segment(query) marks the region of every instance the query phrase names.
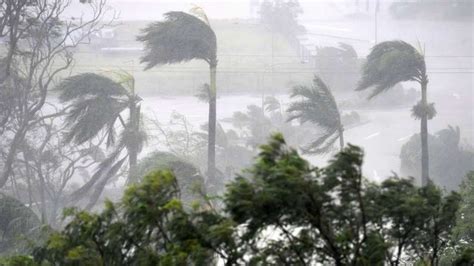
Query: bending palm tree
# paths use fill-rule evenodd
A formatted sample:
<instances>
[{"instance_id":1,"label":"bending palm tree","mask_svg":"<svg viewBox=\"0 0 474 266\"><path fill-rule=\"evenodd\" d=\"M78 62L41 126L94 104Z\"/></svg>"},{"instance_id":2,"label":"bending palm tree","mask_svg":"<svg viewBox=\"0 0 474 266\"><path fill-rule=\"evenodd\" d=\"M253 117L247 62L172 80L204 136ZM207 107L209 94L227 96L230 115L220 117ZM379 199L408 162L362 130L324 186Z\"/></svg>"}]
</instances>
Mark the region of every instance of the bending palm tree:
<instances>
[{"instance_id":1,"label":"bending palm tree","mask_svg":"<svg viewBox=\"0 0 474 266\"><path fill-rule=\"evenodd\" d=\"M195 16L182 12L170 12L165 14L165 20L160 22L153 23L143 30L142 35L137 39L145 43L145 54L140 61L147 64L145 69L149 69L157 65L170 64L189 61L195 59L200 59L205 61L209 64L210 70L210 87L208 135L208 176L211 180L215 180L215 161L216 115L216 83L217 51L216 36L210 25L204 12L199 8L194 8Z\"/></svg>"},{"instance_id":2,"label":"bending palm tree","mask_svg":"<svg viewBox=\"0 0 474 266\"><path fill-rule=\"evenodd\" d=\"M105 132L107 147L114 145L114 151L102 162L93 176L83 187L72 194L71 200L75 201L84 193L88 191L95 185L95 190L90 200L88 207L92 207L100 195L108 180L117 173L128 157L129 163L129 181L134 173L137 163L137 156L145 139L145 135L140 129L140 104L141 98L136 95L134 89L134 80L132 76L126 73L113 73L119 76L121 82L116 82L106 77L97 74L85 73L68 78L57 87L61 91L60 100L70 104L70 109L65 121L70 125L70 129L65 136L65 141L80 145L98 136L100 132ZM115 126L119 120L123 128L119 143L115 143L116 134ZM126 123L120 114L129 108L129 119ZM127 149L127 154L120 159L123 149Z\"/></svg>"},{"instance_id":3,"label":"bending palm tree","mask_svg":"<svg viewBox=\"0 0 474 266\"><path fill-rule=\"evenodd\" d=\"M412 113L415 118L421 120L421 142L422 158L421 177L422 185L426 185L429 180L428 136L427 120L432 119L436 113L433 103L428 104L427 99L427 91L428 77L426 73L426 66L423 54L418 51L408 43L401 41L388 41L376 45L372 49L363 68L363 75L357 90L364 90L373 86L375 87L369 99L395 86L397 83L405 81L414 81L419 83L421 87L421 101L413 107Z\"/></svg>"},{"instance_id":4,"label":"bending palm tree","mask_svg":"<svg viewBox=\"0 0 474 266\"><path fill-rule=\"evenodd\" d=\"M340 151L344 149L343 127L340 113L335 100L330 90L324 82L317 76L315 75L311 89L305 86L298 86L294 88L292 93L291 98L298 97L302 97L302 100L291 103L291 104L287 111L290 113L288 120L298 119L301 123L310 122L316 124L324 129L324 134L311 143L302 150L306 153L313 154L327 153L339 138Z\"/></svg>"}]
</instances>

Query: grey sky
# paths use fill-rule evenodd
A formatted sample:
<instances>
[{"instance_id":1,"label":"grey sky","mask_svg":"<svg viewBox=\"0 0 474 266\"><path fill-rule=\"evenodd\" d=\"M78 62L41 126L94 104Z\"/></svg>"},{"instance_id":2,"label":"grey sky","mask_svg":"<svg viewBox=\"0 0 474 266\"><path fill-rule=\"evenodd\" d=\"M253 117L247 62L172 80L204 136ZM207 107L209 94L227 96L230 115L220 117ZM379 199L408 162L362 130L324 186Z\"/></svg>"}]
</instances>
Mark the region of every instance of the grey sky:
<instances>
[{"instance_id":1,"label":"grey sky","mask_svg":"<svg viewBox=\"0 0 474 266\"><path fill-rule=\"evenodd\" d=\"M153 20L160 19L163 13L170 10L178 10L187 11L195 4L204 8L210 18L218 19L229 18L251 18L251 2L262 2L257 0L164 0L108 0L109 5L121 13L121 20ZM303 20L318 18L319 19L326 19L337 18L348 13L356 11L355 0L301 0L299 1L305 12L302 17ZM365 0L359 0L360 3L359 10L365 12ZM386 6L393 0L384 0L383 2ZM373 9L373 0L368 0L372 5L369 12Z\"/></svg>"}]
</instances>

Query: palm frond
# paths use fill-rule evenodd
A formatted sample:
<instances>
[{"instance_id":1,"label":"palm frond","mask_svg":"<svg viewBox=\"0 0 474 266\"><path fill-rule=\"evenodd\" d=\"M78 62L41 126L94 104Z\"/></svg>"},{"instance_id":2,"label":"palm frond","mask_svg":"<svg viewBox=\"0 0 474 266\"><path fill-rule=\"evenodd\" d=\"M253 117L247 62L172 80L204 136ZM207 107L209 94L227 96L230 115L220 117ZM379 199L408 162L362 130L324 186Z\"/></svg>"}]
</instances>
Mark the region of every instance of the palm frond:
<instances>
[{"instance_id":1,"label":"palm frond","mask_svg":"<svg viewBox=\"0 0 474 266\"><path fill-rule=\"evenodd\" d=\"M95 137L102 130L107 128L111 134L115 131L109 129L111 129L119 114L125 110L128 106L127 102L119 101L113 98L107 97L97 97L95 98L85 99L74 102L71 106L71 108L66 117L66 122L71 126L65 136L65 142L73 142L79 145Z\"/></svg>"},{"instance_id":2,"label":"palm frond","mask_svg":"<svg viewBox=\"0 0 474 266\"><path fill-rule=\"evenodd\" d=\"M264 102L265 110L268 112L273 112L280 109L281 106L280 103L275 97L271 96L266 96Z\"/></svg>"},{"instance_id":3,"label":"palm frond","mask_svg":"<svg viewBox=\"0 0 474 266\"><path fill-rule=\"evenodd\" d=\"M116 82L106 77L99 75L91 73L85 73L72 76L67 78L55 88L60 91L59 98L61 102L66 102L78 99L82 97L94 96L99 97L112 97L114 96L119 97L127 94L125 88Z\"/></svg>"},{"instance_id":4,"label":"palm frond","mask_svg":"<svg viewBox=\"0 0 474 266\"><path fill-rule=\"evenodd\" d=\"M65 141L81 144L93 138L102 130L107 130L108 136L107 142L109 145L114 143L114 125L120 113L128 107L129 95L126 89L118 83L106 77L96 74L86 73L73 76L60 83L57 88L60 92L60 101L70 103L70 108L66 117L66 121L69 125L69 130L65 136Z\"/></svg>"},{"instance_id":5,"label":"palm frond","mask_svg":"<svg viewBox=\"0 0 474 266\"><path fill-rule=\"evenodd\" d=\"M425 117L429 120L433 119L436 116L437 112L435 108L434 103L429 103L426 105L421 101L420 101L415 105L411 108L412 117L418 120L423 118L424 117Z\"/></svg>"},{"instance_id":6,"label":"palm frond","mask_svg":"<svg viewBox=\"0 0 474 266\"><path fill-rule=\"evenodd\" d=\"M134 89L135 83L135 79L133 75L127 71L120 69L122 70L112 70L106 71L106 73L110 73L114 81L115 81L126 89L127 89L130 94L134 93L135 87Z\"/></svg>"},{"instance_id":7,"label":"palm frond","mask_svg":"<svg viewBox=\"0 0 474 266\"><path fill-rule=\"evenodd\" d=\"M340 135L338 130L332 130L328 132L326 132L321 136L320 136L315 140L301 148L302 152L306 154L326 154L330 152L334 149L334 145L336 141L340 138Z\"/></svg>"},{"instance_id":8,"label":"palm frond","mask_svg":"<svg viewBox=\"0 0 474 266\"><path fill-rule=\"evenodd\" d=\"M299 101L292 102L287 110L289 114L288 119L289 121L297 119L302 123L310 122L318 125L324 128L329 129L339 128L341 124L340 114L334 98L331 92L324 82L319 77L315 76L312 87L300 86L295 86L290 97L293 98L301 97Z\"/></svg>"},{"instance_id":9,"label":"palm frond","mask_svg":"<svg viewBox=\"0 0 474 266\"><path fill-rule=\"evenodd\" d=\"M190 13L191 13L205 22L206 22L206 24L210 26L210 23L206 13L205 12L203 8L194 4L193 3L193 7L190 9Z\"/></svg>"},{"instance_id":10,"label":"palm frond","mask_svg":"<svg viewBox=\"0 0 474 266\"><path fill-rule=\"evenodd\" d=\"M194 59L201 59L206 61L210 64L216 64L216 53L217 49L216 36L214 32L207 23L195 16L182 12L169 12L165 14L165 20L151 24L143 30L141 35L137 39L145 44L145 55L141 58L141 62L146 64L145 69L149 69L157 65L178 63L188 61Z\"/></svg>"},{"instance_id":11,"label":"palm frond","mask_svg":"<svg viewBox=\"0 0 474 266\"><path fill-rule=\"evenodd\" d=\"M342 128L341 117L337 104L328 86L324 83L322 79L317 76L314 76L312 87L301 86L297 86L292 90L291 98L300 98L300 100L292 102L287 110L289 114L288 120L298 120L302 123L310 122L319 126L322 130L322 135L317 137L316 139L302 148L302 152L309 154L322 154L330 152L334 144L339 137Z\"/></svg>"},{"instance_id":12,"label":"palm frond","mask_svg":"<svg viewBox=\"0 0 474 266\"><path fill-rule=\"evenodd\" d=\"M134 150L140 153L143 148L143 146L146 142L148 137L145 131L143 130L134 130L130 127L126 127L122 132L120 139L120 144L125 146L129 150Z\"/></svg>"},{"instance_id":13,"label":"palm frond","mask_svg":"<svg viewBox=\"0 0 474 266\"><path fill-rule=\"evenodd\" d=\"M377 44L373 47L362 70L362 78L357 87L356 90L365 90L371 87L376 87L368 98L371 98L391 88L401 81L419 81L426 71L426 68L424 58L414 47L407 43L402 41L388 41Z\"/></svg>"}]
</instances>

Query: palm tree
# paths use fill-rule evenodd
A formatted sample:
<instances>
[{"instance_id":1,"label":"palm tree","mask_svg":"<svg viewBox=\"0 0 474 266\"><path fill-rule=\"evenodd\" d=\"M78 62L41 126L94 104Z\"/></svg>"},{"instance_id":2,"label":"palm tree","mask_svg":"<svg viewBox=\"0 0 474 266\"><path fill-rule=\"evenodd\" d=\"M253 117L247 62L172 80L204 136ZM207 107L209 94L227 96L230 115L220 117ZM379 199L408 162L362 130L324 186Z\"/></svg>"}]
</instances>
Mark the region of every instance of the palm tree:
<instances>
[{"instance_id":1,"label":"palm tree","mask_svg":"<svg viewBox=\"0 0 474 266\"><path fill-rule=\"evenodd\" d=\"M69 111L65 119L70 129L65 135L65 142L70 142L79 145L98 137L102 131L107 147L114 146L114 150L99 166L92 178L80 189L74 192L70 197L73 201L97 184L89 203L91 208L100 195L108 180L117 173L127 158L129 162L129 176L127 180L131 180L136 168L138 155L145 140L145 135L140 126L140 104L141 98L135 94L133 76L125 72L113 72L119 78L118 82L104 76L90 73L81 74L67 78L59 84L58 89L60 93L59 100L69 105ZM116 125L119 121L123 129L118 143L116 143ZM122 114L127 108L129 112L128 122L123 119ZM124 149L128 152L120 158Z\"/></svg>"},{"instance_id":2,"label":"palm tree","mask_svg":"<svg viewBox=\"0 0 474 266\"><path fill-rule=\"evenodd\" d=\"M288 121L298 119L301 123L310 122L319 126L324 130L324 134L320 136L314 141L310 143L307 147L303 148L303 152L310 154L318 154L328 152L333 146L338 139L341 152L344 147L343 127L339 110L335 100L329 88L322 80L322 79L315 75L312 86L311 87L303 86L298 86L294 87L290 98L301 97L303 99L291 103L287 111L289 115Z\"/></svg>"},{"instance_id":3,"label":"palm tree","mask_svg":"<svg viewBox=\"0 0 474 266\"><path fill-rule=\"evenodd\" d=\"M141 62L146 64L145 69L149 69L158 65L179 63L197 59L204 60L209 64L210 72L210 87L208 135L208 176L211 180L215 180L215 155L216 123L216 79L217 57L217 49L216 36L204 12L199 7L193 9L196 16L182 12L169 12L165 14L165 20L153 23L142 31L142 35L138 37L138 40L144 42L145 48L145 55L141 58Z\"/></svg>"},{"instance_id":4,"label":"palm tree","mask_svg":"<svg viewBox=\"0 0 474 266\"><path fill-rule=\"evenodd\" d=\"M369 99L395 86L397 83L405 81L414 81L419 83L421 87L421 101L413 107L412 113L415 118L421 120L421 146L422 154L421 179L422 185L426 185L429 180L428 136L427 120L433 118L436 114L433 103L428 104L427 99L427 89L428 79L424 55L409 44L403 41L388 41L375 45L372 49L362 70L362 78L356 90L365 90L370 87L374 87Z\"/></svg>"}]
</instances>

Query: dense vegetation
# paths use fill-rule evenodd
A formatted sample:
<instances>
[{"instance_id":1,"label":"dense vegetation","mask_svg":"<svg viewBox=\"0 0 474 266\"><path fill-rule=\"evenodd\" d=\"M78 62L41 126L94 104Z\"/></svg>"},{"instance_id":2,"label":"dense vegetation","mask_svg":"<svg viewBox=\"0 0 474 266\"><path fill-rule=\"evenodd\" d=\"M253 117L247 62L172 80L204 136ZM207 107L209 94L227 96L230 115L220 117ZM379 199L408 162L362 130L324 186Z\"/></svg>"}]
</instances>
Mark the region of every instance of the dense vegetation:
<instances>
[{"instance_id":1,"label":"dense vegetation","mask_svg":"<svg viewBox=\"0 0 474 266\"><path fill-rule=\"evenodd\" d=\"M414 186L413 180L392 177L379 184L367 181L362 174L363 153L360 148L350 145L334 157L326 168L313 167L294 150L288 147L281 135L274 135L268 144L262 146L253 166L228 184L223 199L224 205L221 211L214 209L209 203L194 201L192 209L184 209L180 194L179 184L172 172L165 170L154 170L145 175L141 183L130 186L119 203L106 202L104 210L97 214L77 209L70 209L65 214L69 221L63 230L54 233L28 257L10 258L11 263L17 259L23 259L33 265L44 263L67 265L181 265L186 264L209 265L222 261L225 265L246 264L308 265L314 263L341 265L402 265L406 263L425 265L438 265L440 261L462 266L461 260L474 261L468 247L472 244L471 229L463 223L467 217L460 215L461 224L455 228L457 210L470 215L468 208L472 208L470 189L463 191L464 199L456 192L445 194L433 184L422 187ZM472 173L466 182L472 187ZM453 255L448 253L453 250L458 251Z\"/></svg>"},{"instance_id":2,"label":"dense vegetation","mask_svg":"<svg viewBox=\"0 0 474 266\"><path fill-rule=\"evenodd\" d=\"M196 96L207 105L198 126L177 111L172 111L169 123L141 106L149 103L138 94L144 73L133 74L119 67L88 72L74 67L75 55L100 49L93 44L115 20L104 0L8 0L0 2L0 227L0 265L380 265L472 265L474 261L474 151L462 142L460 128L450 126L432 135L428 134L428 121L436 116L435 104L428 102L428 77L429 61L422 48L401 40L385 41L374 44L366 58L359 58L355 48L342 42L338 47L318 47L315 54L306 56L299 37L306 30L297 22L302 10L297 0L263 0L257 28L265 33L261 56L272 59L254 59L247 71L253 76L253 67L258 66L263 77L270 70L272 93L268 94L260 76L256 75L260 103L247 104L218 120L221 89L229 85L230 75L241 86L253 83L238 72L219 70L220 58L230 57L243 41L222 48L217 44L224 42L202 8L194 6L189 13L174 11L166 13L164 19L131 34L145 49L139 49L144 70L154 73L163 65L173 64L173 69L184 72L182 63L192 61L202 86L188 79L168 86ZM363 174L364 151L350 143L358 127L372 121L361 109L401 106L414 104L410 114L420 122L420 133L398 139L408 139L400 152L402 178L396 175L374 182ZM309 70L288 83L274 77L275 67L286 59L291 58L282 65L306 64ZM172 83L166 70L151 87L161 94L160 81ZM75 3L85 10L81 17L70 17L67 12ZM323 167L312 166L310 159L324 160L326 154L333 158ZM420 98L415 90L403 92L404 81L419 86ZM451 1L450 11L466 6L463 1ZM291 53L277 59L273 48ZM272 94L284 88L287 98ZM427 2L419 1L415 8L422 8ZM139 58L136 50L131 59Z\"/></svg>"}]
</instances>

